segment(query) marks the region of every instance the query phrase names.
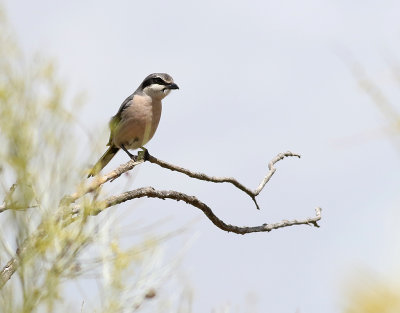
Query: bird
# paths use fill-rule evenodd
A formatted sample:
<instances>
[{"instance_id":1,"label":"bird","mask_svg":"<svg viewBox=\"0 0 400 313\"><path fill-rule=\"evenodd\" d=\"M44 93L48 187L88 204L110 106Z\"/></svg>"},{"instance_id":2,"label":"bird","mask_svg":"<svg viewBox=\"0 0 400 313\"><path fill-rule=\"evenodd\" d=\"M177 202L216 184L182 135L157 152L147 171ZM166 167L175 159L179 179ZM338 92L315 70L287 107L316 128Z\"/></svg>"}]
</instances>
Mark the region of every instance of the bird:
<instances>
[{"instance_id":1,"label":"bird","mask_svg":"<svg viewBox=\"0 0 400 313\"><path fill-rule=\"evenodd\" d=\"M88 177L97 175L110 161L117 153L121 149L128 154L130 158L135 160L135 156L131 154L128 150L134 150L140 148L144 149L143 147L154 136L160 120L162 108L162 101L171 91L179 88L170 75L166 73L152 73L146 77L133 94L127 97L120 107L117 113L111 119L109 123L110 135L107 145L108 149L101 157L93 167L89 173Z\"/></svg>"}]
</instances>

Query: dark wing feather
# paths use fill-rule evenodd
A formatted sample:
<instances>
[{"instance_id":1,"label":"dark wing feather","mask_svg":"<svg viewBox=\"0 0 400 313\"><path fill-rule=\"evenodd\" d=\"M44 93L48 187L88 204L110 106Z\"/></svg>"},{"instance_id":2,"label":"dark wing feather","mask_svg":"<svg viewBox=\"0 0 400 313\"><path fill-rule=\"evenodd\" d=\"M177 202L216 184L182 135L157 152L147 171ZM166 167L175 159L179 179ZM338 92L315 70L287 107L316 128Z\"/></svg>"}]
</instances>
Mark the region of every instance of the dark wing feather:
<instances>
[{"instance_id":1,"label":"dark wing feather","mask_svg":"<svg viewBox=\"0 0 400 313\"><path fill-rule=\"evenodd\" d=\"M134 94L132 94L124 100L124 101L121 105L116 115L114 115L111 119L109 123L110 133L110 137L107 146L109 146L112 144L112 140L115 129L117 127L121 120L121 116L123 111L128 107L129 107L132 100L133 100Z\"/></svg>"}]
</instances>

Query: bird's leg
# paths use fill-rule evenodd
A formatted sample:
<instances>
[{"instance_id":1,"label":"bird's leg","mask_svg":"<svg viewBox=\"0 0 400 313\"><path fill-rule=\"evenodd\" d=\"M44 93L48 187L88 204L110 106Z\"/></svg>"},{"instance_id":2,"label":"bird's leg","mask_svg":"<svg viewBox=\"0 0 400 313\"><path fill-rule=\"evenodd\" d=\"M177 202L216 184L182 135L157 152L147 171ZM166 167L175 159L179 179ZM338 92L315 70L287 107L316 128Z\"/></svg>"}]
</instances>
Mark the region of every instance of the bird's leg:
<instances>
[{"instance_id":1,"label":"bird's leg","mask_svg":"<svg viewBox=\"0 0 400 313\"><path fill-rule=\"evenodd\" d=\"M144 151L140 151L139 150L138 155L139 158L145 160L143 161L147 161L149 158L149 153L147 149L143 147L141 147L139 148L143 150Z\"/></svg>"},{"instance_id":2,"label":"bird's leg","mask_svg":"<svg viewBox=\"0 0 400 313\"><path fill-rule=\"evenodd\" d=\"M124 145L121 145L121 147L123 150L124 151L125 151L132 160L136 162L138 158L138 157L132 154L126 149Z\"/></svg>"}]
</instances>

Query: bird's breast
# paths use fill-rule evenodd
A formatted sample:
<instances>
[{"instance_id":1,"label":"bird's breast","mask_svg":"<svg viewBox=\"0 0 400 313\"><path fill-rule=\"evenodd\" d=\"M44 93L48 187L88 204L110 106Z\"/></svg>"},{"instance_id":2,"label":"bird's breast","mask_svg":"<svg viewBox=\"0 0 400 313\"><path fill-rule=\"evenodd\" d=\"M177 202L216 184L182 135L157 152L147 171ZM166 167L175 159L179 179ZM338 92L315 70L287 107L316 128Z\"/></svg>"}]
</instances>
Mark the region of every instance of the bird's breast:
<instances>
[{"instance_id":1,"label":"bird's breast","mask_svg":"<svg viewBox=\"0 0 400 313\"><path fill-rule=\"evenodd\" d=\"M162 105L160 100L154 100L147 96L143 96L135 95L127 108L121 113L121 120L115 131L113 141L116 146L121 147L122 144L128 149L136 149L143 146L153 137L159 123L161 115Z\"/></svg>"}]
</instances>

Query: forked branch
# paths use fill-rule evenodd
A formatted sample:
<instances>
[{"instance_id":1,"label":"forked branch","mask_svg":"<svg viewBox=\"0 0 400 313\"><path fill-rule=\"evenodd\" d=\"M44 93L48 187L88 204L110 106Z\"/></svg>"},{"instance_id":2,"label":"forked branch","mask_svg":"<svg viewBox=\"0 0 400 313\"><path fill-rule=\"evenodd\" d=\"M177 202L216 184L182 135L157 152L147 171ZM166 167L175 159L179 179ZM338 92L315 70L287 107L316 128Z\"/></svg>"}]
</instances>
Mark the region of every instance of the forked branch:
<instances>
[{"instance_id":1,"label":"forked branch","mask_svg":"<svg viewBox=\"0 0 400 313\"><path fill-rule=\"evenodd\" d=\"M148 155L148 161L155 164L168 169L172 171L176 171L184 174L190 177L201 180L217 183L230 183L242 191L249 195L256 205L257 209L260 209L258 204L256 200L256 197L262 190L274 174L276 170L274 166L276 163L286 157L296 157L300 158L300 156L289 151L287 152L278 154L275 158L270 161L268 165L269 171L256 189L252 190L242 184L232 177L220 177L210 176L203 173L199 173L195 172L189 170L166 162L158 159L154 156Z\"/></svg>"},{"instance_id":2,"label":"forked branch","mask_svg":"<svg viewBox=\"0 0 400 313\"><path fill-rule=\"evenodd\" d=\"M130 191L125 192L117 196L112 196L106 199L101 203L89 214L93 215L97 215L107 208L131 200L146 197L151 198L166 199L170 199L178 201L182 201L199 209L209 218L211 222L219 228L225 231L243 235L246 234L256 232L268 232L275 229L297 225L309 225L319 227L317 223L321 218L321 209L316 207L316 217L308 218L301 220L283 220L277 223L263 224L259 226L248 227L246 226L243 227L227 224L216 216L213 212L210 207L195 197L176 191L170 191L156 190L151 187L144 187Z\"/></svg>"},{"instance_id":3,"label":"forked branch","mask_svg":"<svg viewBox=\"0 0 400 313\"><path fill-rule=\"evenodd\" d=\"M256 198L267 184L276 171L275 164L279 161L286 157L301 157L291 152L285 152L278 155L268 163L269 170L257 188L253 190L245 186L232 177L216 177L196 172L168 163L146 153L144 153L145 159L142 158L137 161L132 160L119 166L118 168L103 176L96 176L89 184L83 183L79 189L74 193L64 197L61 201L56 215L53 216L57 222L62 222L64 226L73 223L77 215L83 214L83 210L80 204L72 204L89 193L98 191L101 186L109 181L113 181L139 164L143 163L145 160L164 168L182 173L190 177L201 180L217 183L229 183L249 195L259 209ZM246 226L238 226L227 224L216 216L213 212L210 207L195 197L176 191L155 190L153 187L144 187L131 191L125 192L117 196L112 196L102 201L97 201L95 196L90 209L84 214L96 215L109 207L131 200L144 197L182 201L199 209L209 218L212 223L222 230L239 234L246 234L256 232L268 232L275 229L296 225L308 225L319 227L318 222L321 218L321 208L316 208L316 216L300 220L283 220L279 222L250 227ZM40 225L36 233L30 236L20 247L13 258L5 265L0 273L0 289L8 281L18 268L20 259L30 250L28 243L40 239L43 235ZM5 204L0 207L0 212L10 209Z\"/></svg>"}]
</instances>

